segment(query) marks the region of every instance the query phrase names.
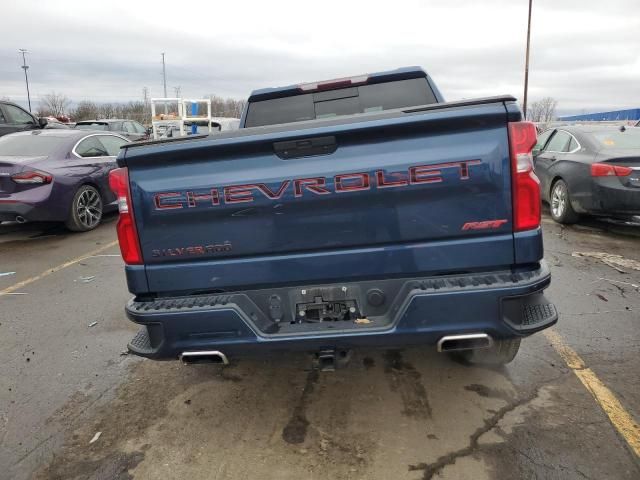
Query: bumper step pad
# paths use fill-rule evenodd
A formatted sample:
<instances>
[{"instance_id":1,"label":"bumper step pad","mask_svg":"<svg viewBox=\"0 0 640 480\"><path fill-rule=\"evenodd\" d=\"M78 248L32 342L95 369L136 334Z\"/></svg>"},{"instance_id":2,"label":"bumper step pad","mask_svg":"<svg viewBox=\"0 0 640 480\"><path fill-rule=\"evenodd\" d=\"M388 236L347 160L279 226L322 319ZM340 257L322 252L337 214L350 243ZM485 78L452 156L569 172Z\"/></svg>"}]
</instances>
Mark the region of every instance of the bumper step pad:
<instances>
[{"instance_id":1,"label":"bumper step pad","mask_svg":"<svg viewBox=\"0 0 640 480\"><path fill-rule=\"evenodd\" d=\"M152 354L154 350L151 345L150 336L149 338L147 327L142 327L133 339L128 343L128 349L133 353L141 355L147 355Z\"/></svg>"},{"instance_id":2,"label":"bumper step pad","mask_svg":"<svg viewBox=\"0 0 640 480\"><path fill-rule=\"evenodd\" d=\"M556 308L553 304L549 303L547 304L527 305L523 305L522 326L532 327L536 325L536 324L545 323L557 317L557 312Z\"/></svg>"},{"instance_id":3,"label":"bumper step pad","mask_svg":"<svg viewBox=\"0 0 640 480\"><path fill-rule=\"evenodd\" d=\"M524 333L532 333L552 325L558 321L558 313L556 307L550 302L546 298L543 293L538 293L530 296L506 298L503 301L503 318L511 327L517 331Z\"/></svg>"}]
</instances>

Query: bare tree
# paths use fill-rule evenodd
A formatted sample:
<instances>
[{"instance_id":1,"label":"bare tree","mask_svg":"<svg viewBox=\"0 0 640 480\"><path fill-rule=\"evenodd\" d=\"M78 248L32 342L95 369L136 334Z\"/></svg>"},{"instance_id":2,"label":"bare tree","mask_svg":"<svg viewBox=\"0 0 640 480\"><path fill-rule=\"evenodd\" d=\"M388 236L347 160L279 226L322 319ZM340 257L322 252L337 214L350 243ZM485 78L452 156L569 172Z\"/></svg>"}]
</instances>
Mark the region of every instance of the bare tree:
<instances>
[{"instance_id":1,"label":"bare tree","mask_svg":"<svg viewBox=\"0 0 640 480\"><path fill-rule=\"evenodd\" d=\"M535 122L539 122L546 123L555 120L556 116L555 114L557 102L553 97L545 97L538 101L531 103L528 109L527 114L528 120Z\"/></svg>"},{"instance_id":2,"label":"bare tree","mask_svg":"<svg viewBox=\"0 0 640 480\"><path fill-rule=\"evenodd\" d=\"M230 98L223 98L213 94L210 95L212 116L225 117L240 117L246 102L245 100L237 100Z\"/></svg>"},{"instance_id":3,"label":"bare tree","mask_svg":"<svg viewBox=\"0 0 640 480\"><path fill-rule=\"evenodd\" d=\"M75 109L71 111L71 116L75 121L90 120L96 119L98 112L98 108L96 104L90 101L85 100L78 103Z\"/></svg>"},{"instance_id":4,"label":"bare tree","mask_svg":"<svg viewBox=\"0 0 640 480\"><path fill-rule=\"evenodd\" d=\"M74 121L116 118L135 120L146 125L151 123L151 105L148 90L145 86L142 91L142 101L130 101L126 103L109 102L105 103L97 103L87 100L81 101L69 112ZM212 94L212 116L233 117L239 118L247 101L219 97ZM48 106L42 105L40 116L47 116L54 115L54 110ZM177 115L178 109L177 103L171 103L168 109L173 115ZM66 106L70 103L67 99Z\"/></svg>"},{"instance_id":5,"label":"bare tree","mask_svg":"<svg viewBox=\"0 0 640 480\"><path fill-rule=\"evenodd\" d=\"M98 106L98 116L103 119L116 118L115 112L116 108L115 104L109 103L105 103Z\"/></svg>"},{"instance_id":6,"label":"bare tree","mask_svg":"<svg viewBox=\"0 0 640 480\"><path fill-rule=\"evenodd\" d=\"M53 116L55 117L63 115L71 102L64 94L60 94L55 92L52 92L44 96L41 101L39 112L40 116Z\"/></svg>"}]
</instances>

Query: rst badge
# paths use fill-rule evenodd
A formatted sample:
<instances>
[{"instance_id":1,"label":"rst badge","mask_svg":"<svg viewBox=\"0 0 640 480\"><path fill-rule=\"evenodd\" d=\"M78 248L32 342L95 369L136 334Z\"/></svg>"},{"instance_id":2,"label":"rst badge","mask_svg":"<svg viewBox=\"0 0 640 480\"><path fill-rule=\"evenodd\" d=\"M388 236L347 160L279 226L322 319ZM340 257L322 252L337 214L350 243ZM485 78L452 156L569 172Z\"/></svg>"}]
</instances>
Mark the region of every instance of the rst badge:
<instances>
[{"instance_id":1,"label":"rst badge","mask_svg":"<svg viewBox=\"0 0 640 480\"><path fill-rule=\"evenodd\" d=\"M499 219L497 220L490 220L474 222L467 222L462 226L461 230L465 231L468 230L479 230L496 229L509 222L507 219Z\"/></svg>"}]
</instances>

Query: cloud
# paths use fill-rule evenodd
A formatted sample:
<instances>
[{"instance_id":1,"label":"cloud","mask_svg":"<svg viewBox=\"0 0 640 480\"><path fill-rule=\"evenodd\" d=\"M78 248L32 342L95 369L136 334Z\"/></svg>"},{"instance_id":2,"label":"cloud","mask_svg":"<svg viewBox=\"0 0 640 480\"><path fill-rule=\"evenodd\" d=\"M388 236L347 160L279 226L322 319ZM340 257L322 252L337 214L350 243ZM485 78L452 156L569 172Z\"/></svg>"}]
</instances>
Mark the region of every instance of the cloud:
<instances>
[{"instance_id":1,"label":"cloud","mask_svg":"<svg viewBox=\"0 0 640 480\"><path fill-rule=\"evenodd\" d=\"M504 0L478 2L471 0L444 1L362 2L329 1L313 4L302 2L191 2L182 6L145 1L128 4L113 1L109 6L83 1L46 1L23 0L4 6L3 39L0 49L0 95L24 102L24 78L17 49L27 47L32 94L36 99L53 90L64 93L73 100L126 101L142 98L142 87L149 87L152 96L162 96L161 52L166 52L169 95L179 85L184 96L197 97L211 93L238 98L246 97L251 89L332 78L419 64L429 71L448 100L507 93L522 97L527 3ZM605 2L534 0L530 71L530 99L552 96L558 100L560 112L603 110L638 106L640 99L640 17L637 13L637 0L609 0Z\"/></svg>"}]
</instances>

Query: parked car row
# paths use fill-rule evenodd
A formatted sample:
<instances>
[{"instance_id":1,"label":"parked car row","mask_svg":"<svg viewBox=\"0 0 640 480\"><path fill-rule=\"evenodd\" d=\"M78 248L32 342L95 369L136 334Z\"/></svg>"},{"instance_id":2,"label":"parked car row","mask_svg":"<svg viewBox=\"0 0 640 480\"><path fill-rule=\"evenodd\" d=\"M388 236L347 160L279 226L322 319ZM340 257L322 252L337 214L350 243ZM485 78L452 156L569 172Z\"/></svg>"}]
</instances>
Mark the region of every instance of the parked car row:
<instances>
[{"instance_id":1,"label":"parked car row","mask_svg":"<svg viewBox=\"0 0 640 480\"><path fill-rule=\"evenodd\" d=\"M640 223L640 130L634 127L589 125L575 125L551 128L540 134L533 152L535 171L540 180L541 196L543 200L549 203L552 218L560 223L567 224L574 223L583 215L611 217L634 223Z\"/></svg>"},{"instance_id":2,"label":"parked car row","mask_svg":"<svg viewBox=\"0 0 640 480\"><path fill-rule=\"evenodd\" d=\"M71 231L86 231L95 228L100 222L104 211L117 208L116 199L108 185L108 174L116 165L116 160L120 147L130 141L123 136L109 132L100 132L71 129L46 129L20 132L0 137L0 221L62 221Z\"/></svg>"}]
</instances>

